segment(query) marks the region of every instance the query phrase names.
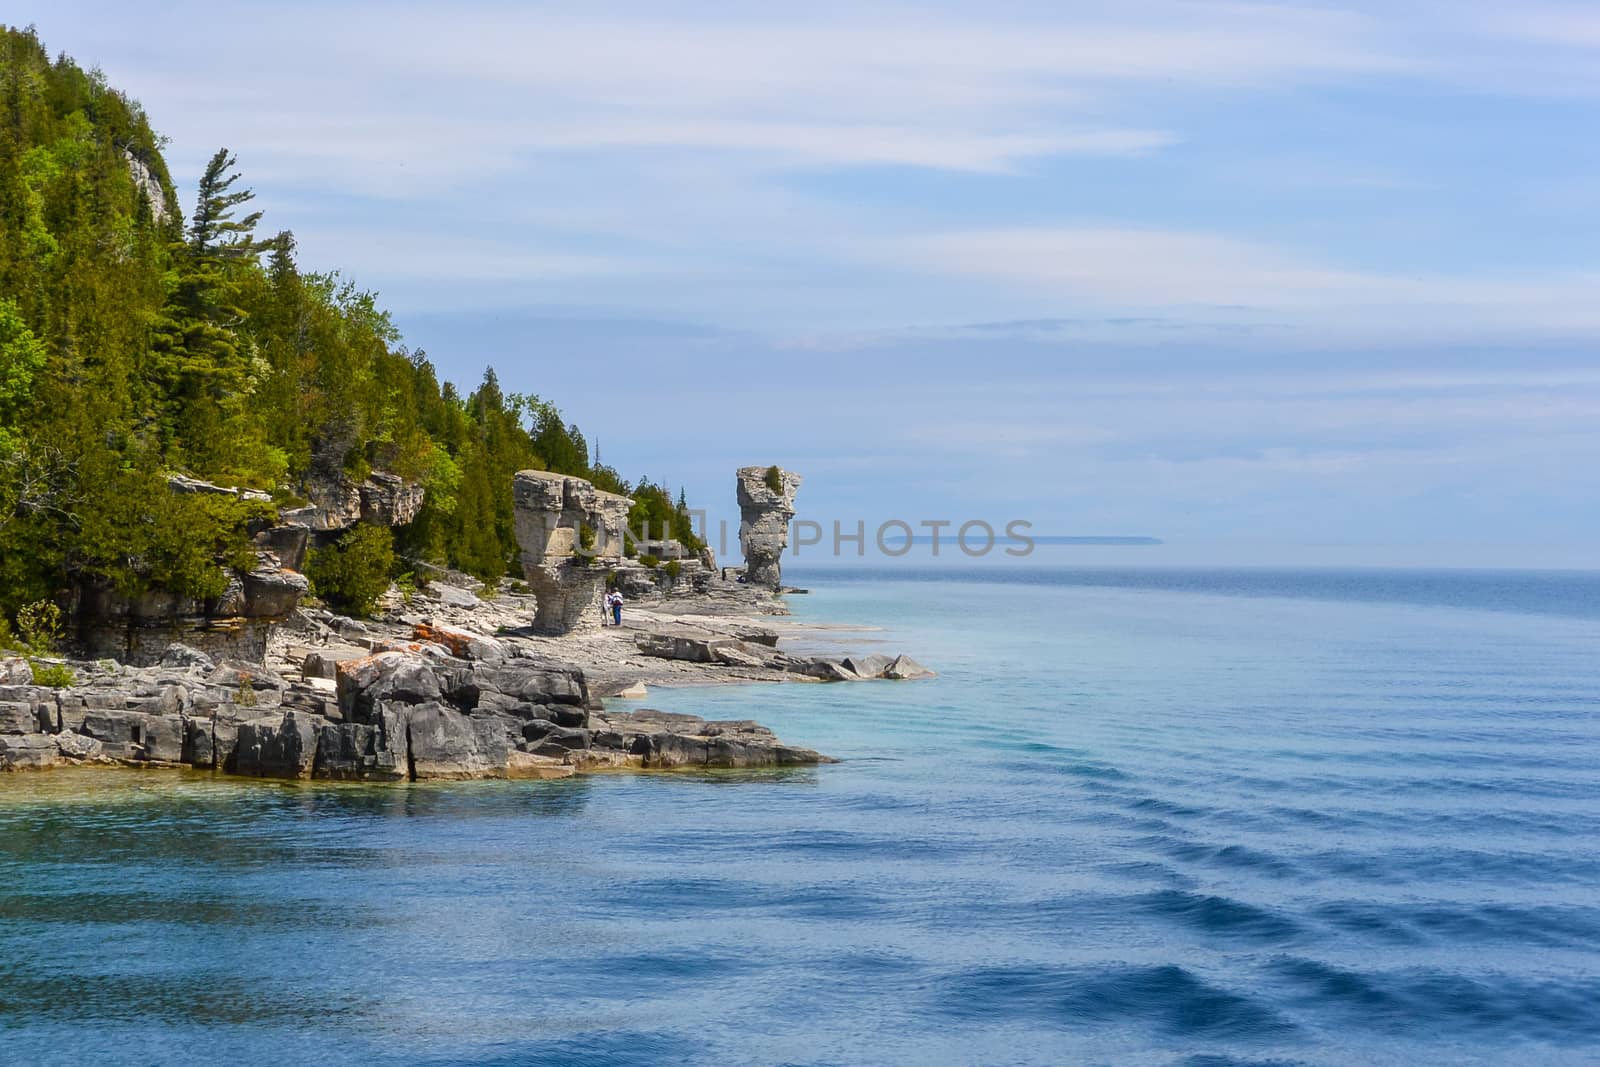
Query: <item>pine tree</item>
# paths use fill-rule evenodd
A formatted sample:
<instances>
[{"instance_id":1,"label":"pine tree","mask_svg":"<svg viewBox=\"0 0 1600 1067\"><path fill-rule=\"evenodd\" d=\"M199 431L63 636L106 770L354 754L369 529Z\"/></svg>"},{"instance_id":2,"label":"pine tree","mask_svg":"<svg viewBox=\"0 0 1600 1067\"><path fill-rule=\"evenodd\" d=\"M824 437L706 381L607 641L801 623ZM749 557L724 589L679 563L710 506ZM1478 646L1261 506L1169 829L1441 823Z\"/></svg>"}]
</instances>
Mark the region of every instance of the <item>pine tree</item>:
<instances>
[{"instance_id":1,"label":"pine tree","mask_svg":"<svg viewBox=\"0 0 1600 1067\"><path fill-rule=\"evenodd\" d=\"M263 214L259 210L237 220L232 218L233 210L254 198L252 190L233 191L232 187L240 176L235 170L237 158L221 147L212 157L199 183L196 206L189 230L188 243L195 259L213 258L219 260L254 258L259 250L252 233Z\"/></svg>"}]
</instances>

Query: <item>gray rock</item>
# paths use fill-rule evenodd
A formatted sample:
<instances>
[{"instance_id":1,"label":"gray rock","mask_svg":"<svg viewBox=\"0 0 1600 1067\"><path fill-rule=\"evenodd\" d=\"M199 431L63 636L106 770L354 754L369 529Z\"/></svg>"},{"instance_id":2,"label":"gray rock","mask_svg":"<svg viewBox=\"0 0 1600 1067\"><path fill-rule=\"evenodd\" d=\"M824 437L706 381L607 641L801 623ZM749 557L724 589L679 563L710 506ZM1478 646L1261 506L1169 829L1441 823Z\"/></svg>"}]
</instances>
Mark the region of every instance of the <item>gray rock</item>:
<instances>
[{"instance_id":1,"label":"gray rock","mask_svg":"<svg viewBox=\"0 0 1600 1067\"><path fill-rule=\"evenodd\" d=\"M315 650L306 654L302 661L302 675L307 678L336 679L339 664L365 658L370 654L367 650L350 648L337 650L325 649Z\"/></svg>"},{"instance_id":2,"label":"gray rock","mask_svg":"<svg viewBox=\"0 0 1600 1067\"><path fill-rule=\"evenodd\" d=\"M405 717L411 774L415 780L436 779L453 779L503 776L507 761L503 736L495 745L492 732L460 712L435 702L399 707L387 704L385 710L393 709Z\"/></svg>"},{"instance_id":3,"label":"gray rock","mask_svg":"<svg viewBox=\"0 0 1600 1067\"><path fill-rule=\"evenodd\" d=\"M635 645L642 654L660 658L702 663L717 663L719 650L738 647L737 639L682 627L675 627L656 631L639 632L634 635Z\"/></svg>"},{"instance_id":4,"label":"gray rock","mask_svg":"<svg viewBox=\"0 0 1600 1067\"><path fill-rule=\"evenodd\" d=\"M391 736L381 722L376 725L351 723L337 724L329 723L319 726L313 772L315 778L353 780L399 780L409 776L408 753L403 732L397 737Z\"/></svg>"},{"instance_id":5,"label":"gray rock","mask_svg":"<svg viewBox=\"0 0 1600 1067\"><path fill-rule=\"evenodd\" d=\"M450 701L467 710L476 709L487 694L495 694L516 703L559 704L586 706L589 702L589 693L581 671L571 668L550 668L527 666L515 663L500 665L474 663L467 670L451 672L447 684L447 694Z\"/></svg>"},{"instance_id":6,"label":"gray rock","mask_svg":"<svg viewBox=\"0 0 1600 1067\"><path fill-rule=\"evenodd\" d=\"M557 635L600 628L600 599L606 571L602 565L616 565L623 555L631 498L599 490L586 480L550 472L526 470L516 473L513 483L515 526L525 578L537 601L532 628L540 634Z\"/></svg>"},{"instance_id":7,"label":"gray rock","mask_svg":"<svg viewBox=\"0 0 1600 1067\"><path fill-rule=\"evenodd\" d=\"M237 745L234 754L234 772L245 776L298 779L310 777L316 756L318 727L314 717L286 711L280 719L263 718L241 723L238 728Z\"/></svg>"},{"instance_id":8,"label":"gray rock","mask_svg":"<svg viewBox=\"0 0 1600 1067\"><path fill-rule=\"evenodd\" d=\"M418 703L439 700L441 693L438 675L432 665L418 655L401 652L388 652L340 664L336 685L338 706L346 719L359 722L372 722L378 706L384 702Z\"/></svg>"},{"instance_id":9,"label":"gray rock","mask_svg":"<svg viewBox=\"0 0 1600 1067\"><path fill-rule=\"evenodd\" d=\"M800 475L779 469L780 491L775 491L765 483L769 467L751 466L738 469L736 483L737 497L741 512L740 542L746 562L745 573L747 583L776 592L781 586L781 557L788 543L789 524L795 515L794 498L803 480Z\"/></svg>"},{"instance_id":10,"label":"gray rock","mask_svg":"<svg viewBox=\"0 0 1600 1067\"><path fill-rule=\"evenodd\" d=\"M79 733L68 732L51 735L53 740L61 756L69 759L88 760L100 755L102 750L101 742Z\"/></svg>"},{"instance_id":11,"label":"gray rock","mask_svg":"<svg viewBox=\"0 0 1600 1067\"><path fill-rule=\"evenodd\" d=\"M448 607L467 609L474 609L481 605L481 600L475 593L448 584L433 582L427 588L427 594Z\"/></svg>"},{"instance_id":12,"label":"gray rock","mask_svg":"<svg viewBox=\"0 0 1600 1067\"><path fill-rule=\"evenodd\" d=\"M148 716L143 727L141 758L151 761L178 762L183 761L186 733L186 720L180 715Z\"/></svg>"},{"instance_id":13,"label":"gray rock","mask_svg":"<svg viewBox=\"0 0 1600 1067\"><path fill-rule=\"evenodd\" d=\"M114 710L87 709L77 730L101 742L105 754L113 758L127 760L137 759L142 753L144 736L150 716L138 713Z\"/></svg>"},{"instance_id":14,"label":"gray rock","mask_svg":"<svg viewBox=\"0 0 1600 1067\"><path fill-rule=\"evenodd\" d=\"M52 766L60 762L60 752L51 735L41 733L0 735L0 770L38 769Z\"/></svg>"},{"instance_id":15,"label":"gray rock","mask_svg":"<svg viewBox=\"0 0 1600 1067\"><path fill-rule=\"evenodd\" d=\"M207 672L211 671L215 665L212 657L202 651L181 643L172 643L162 654L158 664L167 667L186 668L197 667Z\"/></svg>"},{"instance_id":16,"label":"gray rock","mask_svg":"<svg viewBox=\"0 0 1600 1067\"><path fill-rule=\"evenodd\" d=\"M882 673L882 677L895 680L905 680L936 677L936 673L923 666L906 655L900 655L888 665Z\"/></svg>"},{"instance_id":17,"label":"gray rock","mask_svg":"<svg viewBox=\"0 0 1600 1067\"><path fill-rule=\"evenodd\" d=\"M358 488L360 516L363 521L391 527L409 525L416 517L424 503L425 495L423 485L408 482L396 475L384 472L373 472Z\"/></svg>"},{"instance_id":18,"label":"gray rock","mask_svg":"<svg viewBox=\"0 0 1600 1067\"><path fill-rule=\"evenodd\" d=\"M891 663L890 657L878 654L863 656L849 656L842 661L842 665L860 678L865 679L873 679L882 677L885 670Z\"/></svg>"},{"instance_id":19,"label":"gray rock","mask_svg":"<svg viewBox=\"0 0 1600 1067\"><path fill-rule=\"evenodd\" d=\"M31 702L0 702L0 734L21 734L39 732L43 729L38 710L39 704Z\"/></svg>"}]
</instances>

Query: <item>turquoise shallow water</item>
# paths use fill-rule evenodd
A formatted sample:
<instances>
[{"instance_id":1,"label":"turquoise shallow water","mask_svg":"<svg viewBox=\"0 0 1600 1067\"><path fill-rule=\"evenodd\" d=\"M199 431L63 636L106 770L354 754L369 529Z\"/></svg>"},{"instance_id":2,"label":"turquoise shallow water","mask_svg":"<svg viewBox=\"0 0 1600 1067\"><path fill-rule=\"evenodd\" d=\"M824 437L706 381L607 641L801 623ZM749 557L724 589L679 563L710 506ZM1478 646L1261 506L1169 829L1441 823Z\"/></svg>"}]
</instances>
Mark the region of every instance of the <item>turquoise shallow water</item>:
<instances>
[{"instance_id":1,"label":"turquoise shallow water","mask_svg":"<svg viewBox=\"0 0 1600 1067\"><path fill-rule=\"evenodd\" d=\"M385 787L266 785L192 775L68 774L0 778L0 1062L565 1064L572 1063L1593 1063L1600 1057L1600 579L1593 575L1056 571L965 576L855 573L803 576L815 593L794 603L804 618L891 626L852 643L911 653L943 673L936 682L655 691L648 704L720 717L753 717L847 762L804 772Z\"/></svg>"}]
</instances>

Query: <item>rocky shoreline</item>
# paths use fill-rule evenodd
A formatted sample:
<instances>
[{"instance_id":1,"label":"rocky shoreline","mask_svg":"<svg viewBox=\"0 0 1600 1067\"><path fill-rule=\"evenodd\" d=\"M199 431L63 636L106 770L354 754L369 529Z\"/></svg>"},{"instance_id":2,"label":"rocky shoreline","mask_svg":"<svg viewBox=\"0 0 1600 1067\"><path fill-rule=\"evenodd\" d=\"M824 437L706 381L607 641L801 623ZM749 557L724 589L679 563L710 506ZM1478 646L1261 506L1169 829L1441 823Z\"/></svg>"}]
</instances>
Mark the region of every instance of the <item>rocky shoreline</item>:
<instances>
[{"instance_id":1,"label":"rocky shoreline","mask_svg":"<svg viewBox=\"0 0 1600 1067\"><path fill-rule=\"evenodd\" d=\"M842 631L793 623L781 598L741 582L710 578L695 592L629 602L623 625L553 637L534 632L535 598L507 587L486 598L457 576L433 582L406 603L393 596L377 619L361 621L301 607L273 629L262 665L220 662L184 644L170 646L157 664L140 668L107 660L69 662L77 684L60 690L34 686L26 659L0 660L0 770L75 766L184 766L249 777L375 781L482 778L556 778L591 772L800 766L834 762L823 754L788 743L753 721L712 721L633 705L653 686L789 682L811 683L928 677L932 674L905 656L806 653L804 649L836 644Z\"/></svg>"},{"instance_id":2,"label":"rocky shoreline","mask_svg":"<svg viewBox=\"0 0 1600 1067\"><path fill-rule=\"evenodd\" d=\"M760 724L605 705L604 698L641 700L651 685L909 680L933 675L907 656L818 653L824 629L787 623L780 564L800 477L776 467L746 467L737 472L746 565L732 580L706 547L691 555L680 542L626 529L630 498L600 491L586 480L534 469L517 473L512 486L524 581L486 588L461 574L425 567L420 589L392 587L367 621L299 603L309 584L298 570L313 539L363 523L405 524L415 517L422 493L391 475L333 483L256 533L258 567L212 604L78 600L79 645L95 657L112 648L121 655L64 662L73 684L59 690L37 685L29 659L0 660L0 770L43 769L66 765L185 766L251 777L377 781L478 778L552 778L599 770L783 767L833 762L819 752L785 743ZM602 626L605 589L620 591L628 605L622 624ZM175 476L173 492L241 495L249 492Z\"/></svg>"}]
</instances>

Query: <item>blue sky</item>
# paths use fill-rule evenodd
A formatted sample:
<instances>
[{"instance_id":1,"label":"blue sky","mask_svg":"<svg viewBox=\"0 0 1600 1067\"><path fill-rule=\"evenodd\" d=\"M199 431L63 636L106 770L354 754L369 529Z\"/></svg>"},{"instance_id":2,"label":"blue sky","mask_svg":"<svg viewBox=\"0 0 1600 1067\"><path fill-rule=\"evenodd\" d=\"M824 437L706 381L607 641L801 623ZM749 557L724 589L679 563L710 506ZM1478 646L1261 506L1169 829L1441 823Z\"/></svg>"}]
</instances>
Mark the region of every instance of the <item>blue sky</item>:
<instances>
[{"instance_id":1,"label":"blue sky","mask_svg":"<svg viewBox=\"0 0 1600 1067\"><path fill-rule=\"evenodd\" d=\"M215 147L233 148L272 228L293 228L307 268L339 267L381 294L407 336L455 380L471 384L491 362L507 386L556 399L623 472L670 479L716 511L730 510L734 466L777 461L807 474L803 511L820 520L1023 518L1054 534L1155 534L1195 559L1595 564L1600 472L1600 7L1590 4L1025 3L878 5L435 5L64 5L13 1L6 13L145 103L185 192Z\"/></svg>"}]
</instances>

